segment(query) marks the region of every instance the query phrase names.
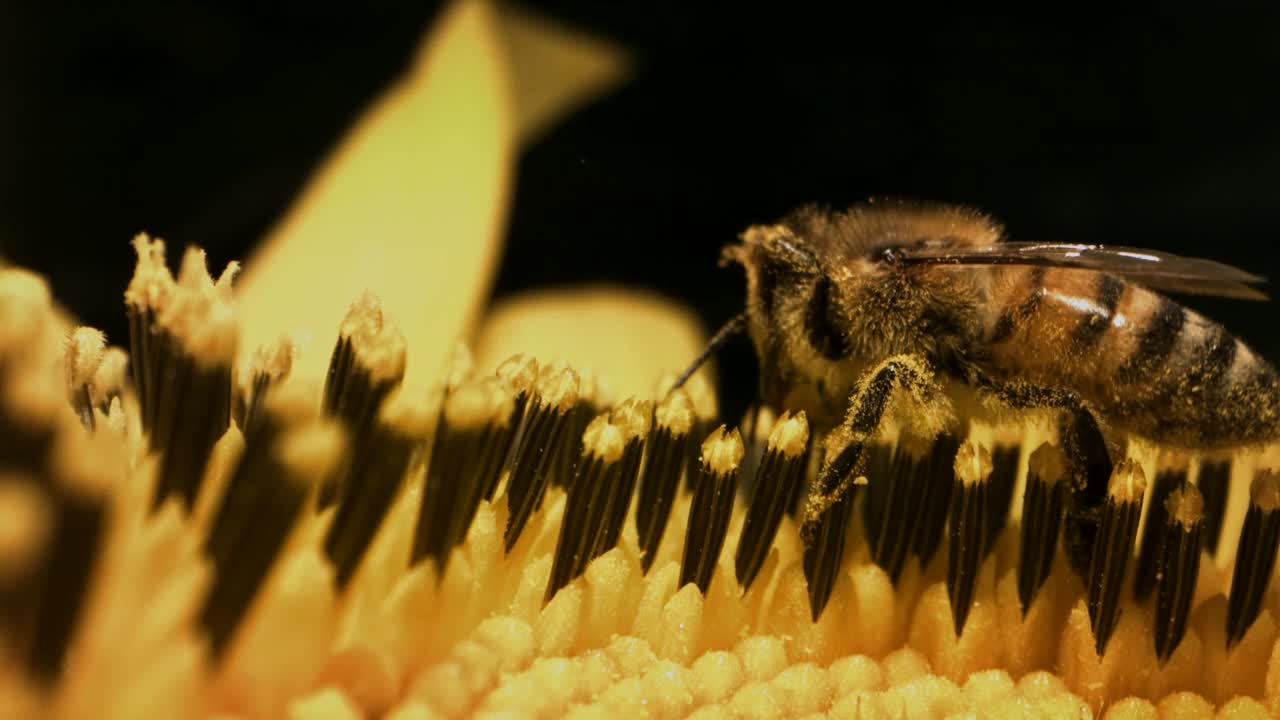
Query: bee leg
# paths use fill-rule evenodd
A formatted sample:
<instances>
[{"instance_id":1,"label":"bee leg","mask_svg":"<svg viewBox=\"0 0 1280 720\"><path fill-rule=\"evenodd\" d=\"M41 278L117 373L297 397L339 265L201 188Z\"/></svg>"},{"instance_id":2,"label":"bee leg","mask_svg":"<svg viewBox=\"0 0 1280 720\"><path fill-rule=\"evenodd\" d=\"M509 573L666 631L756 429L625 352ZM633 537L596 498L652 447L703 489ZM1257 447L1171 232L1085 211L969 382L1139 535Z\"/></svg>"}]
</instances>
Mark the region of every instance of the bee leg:
<instances>
[{"instance_id":1,"label":"bee leg","mask_svg":"<svg viewBox=\"0 0 1280 720\"><path fill-rule=\"evenodd\" d=\"M865 445L879 430L890 397L895 387L906 387L921 395L927 391L916 368L906 360L891 359L876 369L870 377L859 384L850 402L845 426L832 433L827 442L827 457L811 490L802 525L804 544L804 570L808 584L812 617L816 621L830 598L842 559L847 526L853 505L855 471L862 465Z\"/></svg>"},{"instance_id":2,"label":"bee leg","mask_svg":"<svg viewBox=\"0 0 1280 720\"><path fill-rule=\"evenodd\" d=\"M1094 415L1073 391L1024 385L1004 385L985 380L980 385L1011 407L1022 409L1056 408L1065 412L1060 429L1065 452L1075 479L1066 510L1063 527L1063 544L1072 569L1083 578L1087 573L1098 531L1113 464L1104 436Z\"/></svg>"}]
</instances>

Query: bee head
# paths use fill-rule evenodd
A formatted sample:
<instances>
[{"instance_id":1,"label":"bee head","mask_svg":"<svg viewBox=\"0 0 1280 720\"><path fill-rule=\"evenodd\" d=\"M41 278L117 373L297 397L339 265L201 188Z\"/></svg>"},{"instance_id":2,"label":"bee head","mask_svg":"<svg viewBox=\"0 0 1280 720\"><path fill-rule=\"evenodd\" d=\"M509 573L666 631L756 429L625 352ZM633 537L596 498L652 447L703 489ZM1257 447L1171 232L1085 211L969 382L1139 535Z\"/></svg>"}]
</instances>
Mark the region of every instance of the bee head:
<instances>
[{"instance_id":1,"label":"bee head","mask_svg":"<svg viewBox=\"0 0 1280 720\"><path fill-rule=\"evenodd\" d=\"M789 218L781 224L753 226L743 233L739 243L725 249L722 261L742 264L747 274L747 309L754 338L768 334L785 336L788 342L802 339L817 354L830 360L845 359L855 350L852 335L859 308L869 296L882 294L884 285L897 282L903 272L900 246L890 243L863 247L855 254L848 252L848 246L833 245L832 240L836 235L828 229Z\"/></svg>"},{"instance_id":2,"label":"bee head","mask_svg":"<svg viewBox=\"0 0 1280 720\"><path fill-rule=\"evenodd\" d=\"M799 293L806 292L822 275L824 268L817 251L804 237L798 235L785 225L759 225L748 228L740 237L740 243L728 246L722 252L722 264L737 263L745 269L747 282L747 311L755 319L767 321Z\"/></svg>"},{"instance_id":3,"label":"bee head","mask_svg":"<svg viewBox=\"0 0 1280 720\"><path fill-rule=\"evenodd\" d=\"M775 224L750 227L722 255L723 262L741 264L747 275L746 323L761 364L764 397L780 398L800 385L812 385L819 395L837 397L847 390L842 380L858 374L867 365L896 354L918 354L935 359L952 355L976 332L981 286L974 271L914 264L906 260L913 248L976 242L994 231L984 219L965 210L948 207L929 208L888 203L859 206L840 212L804 207Z\"/></svg>"}]
</instances>

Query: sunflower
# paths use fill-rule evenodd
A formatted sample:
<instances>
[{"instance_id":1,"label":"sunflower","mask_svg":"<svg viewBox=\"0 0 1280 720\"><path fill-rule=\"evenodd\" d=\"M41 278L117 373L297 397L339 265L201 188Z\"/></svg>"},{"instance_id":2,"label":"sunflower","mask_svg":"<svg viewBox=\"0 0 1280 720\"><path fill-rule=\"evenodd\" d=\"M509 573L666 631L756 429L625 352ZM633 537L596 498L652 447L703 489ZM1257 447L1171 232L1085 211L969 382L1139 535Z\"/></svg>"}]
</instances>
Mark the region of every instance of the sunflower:
<instances>
[{"instance_id":1,"label":"sunflower","mask_svg":"<svg viewBox=\"0 0 1280 720\"><path fill-rule=\"evenodd\" d=\"M625 60L605 45L480 1L458 0L436 23L411 71L361 119L256 256L211 277L200 250L188 249L175 275L166 264L164 242L142 235L133 241L139 264L124 297L131 328L128 353L58 311L38 274L0 268L0 717L110 718L765 717L1273 717L1280 713L1280 594L1269 590L1280 523L1280 480L1243 458L1232 465L1192 462L1200 482L1188 486L1180 460L1137 446L1113 474L1103 506L1101 554L1076 574L1051 533L1036 582L1024 582L1019 562L1064 484L1062 454L1035 418L977 431L938 458L904 440L883 449L843 496L804 501L804 485L818 461L803 412L722 424L706 369L673 391L673 376L707 341L687 310L642 290L591 286L532 293L486 308L519 144L624 72ZM1211 512L1210 477L1235 490L1225 522ZM1199 552L1211 516L1222 539L1218 555ZM819 538L799 532L811 517L825 517ZM922 491L918 518L904 488ZM996 496L1005 498L995 521L985 514ZM1121 589L1135 575L1143 600Z\"/></svg>"}]
</instances>

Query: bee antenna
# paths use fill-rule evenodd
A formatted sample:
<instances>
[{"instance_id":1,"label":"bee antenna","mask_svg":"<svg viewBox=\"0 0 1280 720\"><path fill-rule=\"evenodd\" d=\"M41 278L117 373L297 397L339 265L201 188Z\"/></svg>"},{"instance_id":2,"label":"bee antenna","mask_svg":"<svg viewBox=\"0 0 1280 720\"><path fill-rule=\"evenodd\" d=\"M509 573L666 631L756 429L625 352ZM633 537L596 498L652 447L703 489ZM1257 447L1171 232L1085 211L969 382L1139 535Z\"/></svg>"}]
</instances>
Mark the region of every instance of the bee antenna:
<instances>
[{"instance_id":1,"label":"bee antenna","mask_svg":"<svg viewBox=\"0 0 1280 720\"><path fill-rule=\"evenodd\" d=\"M691 364L676 380L668 392L673 392L681 387L705 362L710 356L721 348L733 337L746 329L747 321L747 315L745 311L737 314L724 324L714 335L699 355Z\"/></svg>"}]
</instances>

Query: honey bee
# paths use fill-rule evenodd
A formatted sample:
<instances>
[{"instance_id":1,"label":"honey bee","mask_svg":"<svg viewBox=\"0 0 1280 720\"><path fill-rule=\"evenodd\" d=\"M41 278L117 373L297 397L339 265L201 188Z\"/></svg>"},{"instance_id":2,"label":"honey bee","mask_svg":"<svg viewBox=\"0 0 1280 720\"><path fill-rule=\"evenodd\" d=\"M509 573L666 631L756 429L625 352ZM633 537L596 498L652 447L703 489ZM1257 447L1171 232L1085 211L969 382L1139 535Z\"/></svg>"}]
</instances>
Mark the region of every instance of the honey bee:
<instances>
[{"instance_id":1,"label":"honey bee","mask_svg":"<svg viewBox=\"0 0 1280 720\"><path fill-rule=\"evenodd\" d=\"M957 206L881 200L837 211L810 206L798 209L775 224L752 226L722 252L722 262L746 269L746 308L717 333L681 381L731 336L746 331L755 347L760 369L759 400L777 410L805 411L815 434L823 437L818 475L811 480L801 528L811 611L816 620L834 588L855 488L868 469L868 448L884 441L881 431L899 388L923 411L896 415L912 426L898 428L921 442L900 443L894 452L919 453L946 469L969 420L1005 408L1046 410L1057 419L1057 441L1069 466L1063 505L1044 505L1037 530L1019 556L1018 593L1025 609L1048 574L1060 525L1068 562L1081 577L1094 577L1090 602L1090 616L1102 652L1116 608L1115 582L1105 583L1111 553L1123 559L1130 550L1116 529L1124 507L1107 505L1108 484L1122 439L1137 436L1167 448L1194 451L1231 450L1280 440L1280 380L1272 366L1218 324L1166 297L1162 292L1207 294L1244 299L1266 299L1252 285L1263 278L1220 263L1134 248L1005 241L1002 225L981 211ZM985 520L954 525L947 578L959 634L977 574L963 559L981 556ZM957 512L989 502L957 472L949 502ZM875 537L900 558L904 532ZM892 523L911 525L915 520L901 515Z\"/></svg>"},{"instance_id":2,"label":"honey bee","mask_svg":"<svg viewBox=\"0 0 1280 720\"><path fill-rule=\"evenodd\" d=\"M1218 324L1164 296L1160 290L1265 300L1251 285L1262 278L1224 264L1148 250L1106 246L1005 241L1002 226L987 214L965 207L884 201L857 205L841 212L805 206L775 224L752 226L723 251L722 263L736 263L746 269L747 307L712 344L739 330L749 333L760 363L760 397L772 407L805 410L816 427L831 427L858 414L848 407L860 381L875 383L868 373L893 356L917 357L939 378L993 394L1016 406L1057 406L1085 411L1111 432L1140 436L1168 447L1207 451L1280 439L1280 382L1274 368Z\"/></svg>"}]
</instances>

